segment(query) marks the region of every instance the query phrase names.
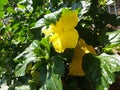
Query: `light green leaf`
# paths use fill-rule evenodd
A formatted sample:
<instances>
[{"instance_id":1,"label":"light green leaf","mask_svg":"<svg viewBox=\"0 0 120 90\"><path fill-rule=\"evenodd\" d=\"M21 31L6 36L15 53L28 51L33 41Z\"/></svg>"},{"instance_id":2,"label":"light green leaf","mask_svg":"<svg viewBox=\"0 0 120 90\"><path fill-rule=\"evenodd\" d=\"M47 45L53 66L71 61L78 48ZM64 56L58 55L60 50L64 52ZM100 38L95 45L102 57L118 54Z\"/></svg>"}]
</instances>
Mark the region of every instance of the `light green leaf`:
<instances>
[{"instance_id":1,"label":"light green leaf","mask_svg":"<svg viewBox=\"0 0 120 90\"><path fill-rule=\"evenodd\" d=\"M54 25L59 18L62 12L62 9L61 9L57 11L46 15L43 17L47 20L48 24L50 23L54 23Z\"/></svg>"},{"instance_id":2,"label":"light green leaf","mask_svg":"<svg viewBox=\"0 0 120 90\"><path fill-rule=\"evenodd\" d=\"M15 72L15 76L24 76L26 71L27 65L27 63L23 63L25 64L18 64L16 67Z\"/></svg>"},{"instance_id":3,"label":"light green leaf","mask_svg":"<svg viewBox=\"0 0 120 90\"><path fill-rule=\"evenodd\" d=\"M108 0L99 0L100 5L105 5L106 4Z\"/></svg>"},{"instance_id":4,"label":"light green leaf","mask_svg":"<svg viewBox=\"0 0 120 90\"><path fill-rule=\"evenodd\" d=\"M15 87L15 90L31 90L29 85L21 85L23 86L19 86Z\"/></svg>"},{"instance_id":5,"label":"light green leaf","mask_svg":"<svg viewBox=\"0 0 120 90\"><path fill-rule=\"evenodd\" d=\"M24 76L26 72L26 67L27 69L28 64L34 61L35 62L37 62L37 59L39 62L40 58L43 58L48 59L50 54L48 53L50 53L50 49L48 39L47 38L43 38L40 42L36 40L33 41L30 45L31 46L29 46L24 50L26 51L24 51L15 58L14 61L22 62L20 61L22 60L23 61L21 65L21 63L16 66L15 75L18 76Z\"/></svg>"},{"instance_id":6,"label":"light green leaf","mask_svg":"<svg viewBox=\"0 0 120 90\"><path fill-rule=\"evenodd\" d=\"M40 28L46 25L46 21L43 17L42 19L40 19L36 22L35 26L30 29L39 28Z\"/></svg>"},{"instance_id":7,"label":"light green leaf","mask_svg":"<svg viewBox=\"0 0 120 90\"><path fill-rule=\"evenodd\" d=\"M0 0L0 6L2 6L8 4L8 0Z\"/></svg>"},{"instance_id":8,"label":"light green leaf","mask_svg":"<svg viewBox=\"0 0 120 90\"><path fill-rule=\"evenodd\" d=\"M81 2L81 6L79 16L79 20L86 18L83 16L83 15L88 12L88 11L90 8L91 3L90 0L83 0L79 2L80 4ZM77 4L78 4L79 3L77 3ZM80 7L80 6L79 5L79 7Z\"/></svg>"},{"instance_id":9,"label":"light green leaf","mask_svg":"<svg viewBox=\"0 0 120 90\"><path fill-rule=\"evenodd\" d=\"M5 12L4 11L0 11L0 18L2 18L3 17Z\"/></svg>"},{"instance_id":10,"label":"light green leaf","mask_svg":"<svg viewBox=\"0 0 120 90\"><path fill-rule=\"evenodd\" d=\"M104 53L98 56L94 56L90 54L85 55L84 57L83 64L83 68L85 72L87 77L90 84L90 86L91 90L108 90L108 89L111 83L112 84L114 81L115 83L115 77L114 72L116 72L120 71L120 56L118 55L109 55Z\"/></svg>"},{"instance_id":11,"label":"light green leaf","mask_svg":"<svg viewBox=\"0 0 120 90\"><path fill-rule=\"evenodd\" d=\"M14 13L14 9L12 7L8 7L7 10L9 13Z\"/></svg>"},{"instance_id":12,"label":"light green leaf","mask_svg":"<svg viewBox=\"0 0 120 90\"><path fill-rule=\"evenodd\" d=\"M108 37L108 41L109 39L110 43L115 44L120 44L120 30L118 30L111 32L107 32L106 36L107 34Z\"/></svg>"},{"instance_id":13,"label":"light green leaf","mask_svg":"<svg viewBox=\"0 0 120 90\"><path fill-rule=\"evenodd\" d=\"M4 5L8 4L8 0L0 0L0 18L2 18L3 17L5 12L4 11Z\"/></svg>"},{"instance_id":14,"label":"light green leaf","mask_svg":"<svg viewBox=\"0 0 120 90\"><path fill-rule=\"evenodd\" d=\"M13 60L17 62L17 61L22 60L20 59L24 57L24 61L25 60L21 65L21 63L16 66L15 75L16 76L24 76L26 72L26 67L27 69L28 64L36 60L36 57L34 53L33 54L33 50L37 47L38 47L38 43L39 45L38 41L34 40L36 41L33 41L29 47L27 48L26 49L23 53L20 54Z\"/></svg>"},{"instance_id":15,"label":"light green leaf","mask_svg":"<svg viewBox=\"0 0 120 90\"><path fill-rule=\"evenodd\" d=\"M112 51L115 50L120 50L120 30L116 30L118 31L108 32L106 34L108 37L108 41L110 42L106 43L106 44L104 48L103 49L102 48L103 52L111 54L115 53Z\"/></svg>"},{"instance_id":16,"label":"light green leaf","mask_svg":"<svg viewBox=\"0 0 120 90\"><path fill-rule=\"evenodd\" d=\"M48 40L48 38L42 38L42 39L39 44L39 47L37 47L34 49L34 53L40 57L41 58L43 58L48 59L50 55L50 48Z\"/></svg>"}]
</instances>

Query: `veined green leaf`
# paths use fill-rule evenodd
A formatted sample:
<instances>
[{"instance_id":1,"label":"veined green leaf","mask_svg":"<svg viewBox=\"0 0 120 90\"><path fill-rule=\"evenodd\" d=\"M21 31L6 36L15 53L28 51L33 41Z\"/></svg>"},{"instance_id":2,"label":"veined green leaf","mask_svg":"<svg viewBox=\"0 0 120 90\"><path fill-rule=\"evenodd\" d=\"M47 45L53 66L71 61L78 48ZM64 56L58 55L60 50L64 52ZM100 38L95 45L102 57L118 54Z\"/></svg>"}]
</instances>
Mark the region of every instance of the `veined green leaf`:
<instances>
[{"instance_id":1,"label":"veined green leaf","mask_svg":"<svg viewBox=\"0 0 120 90\"><path fill-rule=\"evenodd\" d=\"M106 36L107 35L108 36L108 40L109 40L111 44L120 44L120 30L118 30L111 32L107 32Z\"/></svg>"},{"instance_id":2,"label":"veined green leaf","mask_svg":"<svg viewBox=\"0 0 120 90\"><path fill-rule=\"evenodd\" d=\"M26 72L26 67L27 69L28 64L36 60L36 57L34 53L33 54L33 50L37 47L38 47L38 43L39 45L38 41L34 40L36 41L33 41L29 47L27 48L26 49L23 53L20 54L13 60L16 61L20 59L21 60L20 58L24 57L25 61L21 64L20 62L16 67L15 74L15 76L24 76Z\"/></svg>"},{"instance_id":3,"label":"veined green leaf","mask_svg":"<svg viewBox=\"0 0 120 90\"><path fill-rule=\"evenodd\" d=\"M63 62L63 58L61 56L57 55L58 56L54 56L53 59L52 57L54 65L53 70L55 74L59 74L61 76L64 74L65 70L64 63Z\"/></svg>"},{"instance_id":4,"label":"veined green leaf","mask_svg":"<svg viewBox=\"0 0 120 90\"><path fill-rule=\"evenodd\" d=\"M48 38L42 38L42 39L39 44L39 48L38 46L35 50L34 48L34 53L40 57L41 58L43 58L48 59L50 54L50 48L48 40Z\"/></svg>"},{"instance_id":5,"label":"veined green leaf","mask_svg":"<svg viewBox=\"0 0 120 90\"><path fill-rule=\"evenodd\" d=\"M46 81L45 85L40 88L39 90L62 90L62 84L61 79L58 74L56 74L52 73L51 77L46 79Z\"/></svg>"},{"instance_id":6,"label":"veined green leaf","mask_svg":"<svg viewBox=\"0 0 120 90\"><path fill-rule=\"evenodd\" d=\"M43 18L40 19L36 22L35 26L30 29L39 28L40 28L46 25L46 20Z\"/></svg>"},{"instance_id":7,"label":"veined green leaf","mask_svg":"<svg viewBox=\"0 0 120 90\"><path fill-rule=\"evenodd\" d=\"M62 12L62 9L61 9L57 11L46 15L43 17L47 20L48 24L50 23L54 23L54 25L59 18Z\"/></svg>"},{"instance_id":8,"label":"veined green leaf","mask_svg":"<svg viewBox=\"0 0 120 90\"><path fill-rule=\"evenodd\" d=\"M30 28L32 29L36 28L40 28L44 26L51 24L49 23L54 23L55 24L59 17L62 11L62 9L61 9L57 11L43 16L45 17L40 19L36 22L36 23L34 27Z\"/></svg>"},{"instance_id":9,"label":"veined green leaf","mask_svg":"<svg viewBox=\"0 0 120 90\"><path fill-rule=\"evenodd\" d=\"M94 56L90 54L85 55L84 57L83 64L83 68L86 74L86 78L87 77L90 84L90 86L91 90L108 90L110 83L111 85L114 81L115 83L115 77L114 72L116 72L120 71L120 56L116 54L117 55L109 55L104 53L98 56Z\"/></svg>"},{"instance_id":10,"label":"veined green leaf","mask_svg":"<svg viewBox=\"0 0 120 90\"><path fill-rule=\"evenodd\" d=\"M42 58L48 59L49 57L50 49L49 44L47 38L43 38L40 42L36 40L33 41L29 47L24 50L26 51L22 51L24 52L20 54L13 60L15 61L19 61L19 58L21 61L21 57L23 62L21 65L21 63L16 66L15 75L18 76L24 76L26 72L26 69L29 63L34 62L36 62L39 57L39 59Z\"/></svg>"},{"instance_id":11,"label":"veined green leaf","mask_svg":"<svg viewBox=\"0 0 120 90\"><path fill-rule=\"evenodd\" d=\"M21 85L23 86L19 86L15 87L15 90L31 90L29 85Z\"/></svg>"},{"instance_id":12,"label":"veined green leaf","mask_svg":"<svg viewBox=\"0 0 120 90\"><path fill-rule=\"evenodd\" d=\"M109 32L108 31L106 35L108 36L109 43L106 43L106 45L103 49L103 52L112 54L113 52L114 54L113 50L120 50L120 31L118 29L117 31Z\"/></svg>"}]
</instances>

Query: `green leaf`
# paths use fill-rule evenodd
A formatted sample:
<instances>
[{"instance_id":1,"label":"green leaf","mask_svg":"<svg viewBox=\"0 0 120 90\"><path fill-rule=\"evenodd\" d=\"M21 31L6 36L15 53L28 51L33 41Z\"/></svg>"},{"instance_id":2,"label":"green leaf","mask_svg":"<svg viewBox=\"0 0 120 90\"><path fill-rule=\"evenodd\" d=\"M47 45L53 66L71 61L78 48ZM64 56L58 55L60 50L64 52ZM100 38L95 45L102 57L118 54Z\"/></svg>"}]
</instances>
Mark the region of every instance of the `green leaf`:
<instances>
[{"instance_id":1,"label":"green leaf","mask_svg":"<svg viewBox=\"0 0 120 90\"><path fill-rule=\"evenodd\" d=\"M40 57L41 58L43 58L48 59L50 55L50 48L48 40L48 38L42 38L42 39L39 44L39 48L38 46L35 50L34 48L34 53Z\"/></svg>"},{"instance_id":2,"label":"green leaf","mask_svg":"<svg viewBox=\"0 0 120 90\"><path fill-rule=\"evenodd\" d=\"M15 90L31 90L29 85L21 85L23 86L19 86L15 87Z\"/></svg>"},{"instance_id":3,"label":"green leaf","mask_svg":"<svg viewBox=\"0 0 120 90\"><path fill-rule=\"evenodd\" d=\"M62 9L60 9L57 11L46 15L43 17L47 20L48 24L52 23L55 24L58 19L59 21L59 18L62 12Z\"/></svg>"},{"instance_id":4,"label":"green leaf","mask_svg":"<svg viewBox=\"0 0 120 90\"><path fill-rule=\"evenodd\" d=\"M90 0L82 0L81 2L80 0L81 6L80 12L79 15L80 13L79 18L80 20L85 18L83 15L88 12L88 11L90 8L91 3ZM77 2L77 4L78 4L78 3ZM80 8L80 5L79 6Z\"/></svg>"},{"instance_id":5,"label":"green leaf","mask_svg":"<svg viewBox=\"0 0 120 90\"><path fill-rule=\"evenodd\" d=\"M46 83L47 73L47 69L46 64L42 64L44 65L41 65L40 70L40 82L43 87Z\"/></svg>"},{"instance_id":6,"label":"green leaf","mask_svg":"<svg viewBox=\"0 0 120 90\"><path fill-rule=\"evenodd\" d=\"M107 32L106 36L107 34L108 37L108 41L109 39L110 43L115 44L120 44L120 30L118 30L111 32Z\"/></svg>"},{"instance_id":7,"label":"green leaf","mask_svg":"<svg viewBox=\"0 0 120 90\"><path fill-rule=\"evenodd\" d=\"M18 55L14 60L14 61L18 62L16 61L21 61L21 60L24 56L25 60L24 58L25 61L21 64L20 62L16 67L15 72L15 76L24 76L26 72L26 67L27 69L28 64L36 60L36 57L34 53L33 54L33 50L37 47L38 47L38 43L39 45L38 41L34 40L36 41L33 41L29 47L25 49L25 51Z\"/></svg>"},{"instance_id":8,"label":"green leaf","mask_svg":"<svg viewBox=\"0 0 120 90\"><path fill-rule=\"evenodd\" d=\"M40 41L40 45L47 49L48 51L49 52L50 52L50 48L48 40L48 38L42 38L41 43Z\"/></svg>"},{"instance_id":9,"label":"green leaf","mask_svg":"<svg viewBox=\"0 0 120 90\"><path fill-rule=\"evenodd\" d=\"M8 0L0 0L0 6L2 6L8 4Z\"/></svg>"},{"instance_id":10,"label":"green leaf","mask_svg":"<svg viewBox=\"0 0 120 90\"><path fill-rule=\"evenodd\" d=\"M0 18L2 18L3 17L5 12L4 11L0 11Z\"/></svg>"},{"instance_id":11,"label":"green leaf","mask_svg":"<svg viewBox=\"0 0 120 90\"><path fill-rule=\"evenodd\" d=\"M55 56L51 59L53 59L54 65L53 69L55 74L59 74L61 76L64 74L65 70L63 59L62 57L58 55L59 56Z\"/></svg>"},{"instance_id":12,"label":"green leaf","mask_svg":"<svg viewBox=\"0 0 120 90\"><path fill-rule=\"evenodd\" d=\"M24 76L26 71L27 65L27 63L23 63L25 64L18 64L16 67L15 72L15 76Z\"/></svg>"},{"instance_id":13,"label":"green leaf","mask_svg":"<svg viewBox=\"0 0 120 90\"><path fill-rule=\"evenodd\" d=\"M40 42L36 40L33 41L30 45L31 46L29 46L24 50L26 51L24 51L15 58L14 61L17 61L15 62L23 60L25 61L21 64L21 63L16 66L15 75L16 76L24 76L26 72L26 69L29 63L34 62L32 61L36 62L38 58L38 61L42 58L48 59L50 54L49 55L50 51L50 48L49 43L47 38L43 38ZM40 57L39 59L38 57Z\"/></svg>"},{"instance_id":14,"label":"green leaf","mask_svg":"<svg viewBox=\"0 0 120 90\"><path fill-rule=\"evenodd\" d=\"M43 17L42 19L40 19L36 22L35 26L30 29L39 28L40 28L46 25L46 21Z\"/></svg>"},{"instance_id":15,"label":"green leaf","mask_svg":"<svg viewBox=\"0 0 120 90\"><path fill-rule=\"evenodd\" d=\"M44 0L32 0L33 4L33 8L35 9L40 6L44 5Z\"/></svg>"},{"instance_id":16,"label":"green leaf","mask_svg":"<svg viewBox=\"0 0 120 90\"><path fill-rule=\"evenodd\" d=\"M106 4L108 0L99 0L100 5L105 5Z\"/></svg>"},{"instance_id":17,"label":"green leaf","mask_svg":"<svg viewBox=\"0 0 120 90\"><path fill-rule=\"evenodd\" d=\"M34 27L30 28L32 29L36 28L40 28L44 26L51 24L49 23L54 23L54 25L60 16L62 9L61 9L57 11L43 16L45 17L40 19L36 22L36 23Z\"/></svg>"},{"instance_id":18,"label":"green leaf","mask_svg":"<svg viewBox=\"0 0 120 90\"><path fill-rule=\"evenodd\" d=\"M116 30L118 31L108 32L106 34L108 37L108 42L109 40L108 44L106 41L106 44L104 48L102 48L103 52L111 54L115 53L113 51L113 50L117 50L115 51L120 50L120 30Z\"/></svg>"},{"instance_id":19,"label":"green leaf","mask_svg":"<svg viewBox=\"0 0 120 90\"><path fill-rule=\"evenodd\" d=\"M62 90L62 84L61 79L58 74L55 74L53 72L50 78L47 78L45 85L38 90Z\"/></svg>"},{"instance_id":20,"label":"green leaf","mask_svg":"<svg viewBox=\"0 0 120 90\"><path fill-rule=\"evenodd\" d=\"M115 83L115 77L114 72L116 72L120 71L120 56L118 55L109 55L104 53L98 56L94 56L90 54L85 55L83 59L84 59L83 62L83 68L86 74L86 76L90 84L90 86L91 90L108 90L110 83L111 85L114 81Z\"/></svg>"},{"instance_id":21,"label":"green leaf","mask_svg":"<svg viewBox=\"0 0 120 90\"><path fill-rule=\"evenodd\" d=\"M18 4L17 3L17 7L23 10L26 8L24 5Z\"/></svg>"},{"instance_id":22,"label":"green leaf","mask_svg":"<svg viewBox=\"0 0 120 90\"><path fill-rule=\"evenodd\" d=\"M3 17L5 12L4 11L4 5L8 4L8 0L0 0L0 18L2 18Z\"/></svg>"},{"instance_id":23,"label":"green leaf","mask_svg":"<svg viewBox=\"0 0 120 90\"><path fill-rule=\"evenodd\" d=\"M9 6L7 9L8 12L10 13L14 13L14 9L13 8Z\"/></svg>"}]
</instances>

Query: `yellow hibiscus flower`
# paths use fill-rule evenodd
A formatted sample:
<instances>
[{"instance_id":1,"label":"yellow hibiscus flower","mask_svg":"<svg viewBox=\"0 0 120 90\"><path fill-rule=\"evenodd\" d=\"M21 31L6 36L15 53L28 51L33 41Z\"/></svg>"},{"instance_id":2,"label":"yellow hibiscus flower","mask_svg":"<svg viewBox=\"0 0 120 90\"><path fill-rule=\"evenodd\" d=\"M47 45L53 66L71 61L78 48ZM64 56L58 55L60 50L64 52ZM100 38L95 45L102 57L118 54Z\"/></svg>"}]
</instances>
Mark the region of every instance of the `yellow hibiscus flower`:
<instances>
[{"instance_id":1,"label":"yellow hibiscus flower","mask_svg":"<svg viewBox=\"0 0 120 90\"><path fill-rule=\"evenodd\" d=\"M49 40L52 44L56 52L60 53L65 52L63 51L67 48L75 48L75 47L77 44L79 35L78 34L77 30L75 28L76 24L77 26L78 21L78 17L76 12L74 11L68 11L68 12L61 14L61 17L58 22L57 21L55 25L53 24L50 25L48 29L43 31L43 34L44 32L45 36L49 36L50 34Z\"/></svg>"},{"instance_id":2,"label":"yellow hibiscus flower","mask_svg":"<svg viewBox=\"0 0 120 90\"><path fill-rule=\"evenodd\" d=\"M75 49L74 50L74 56L71 63L70 62L69 69L69 75L78 76L84 76L85 74L82 68L82 62L83 56L87 53L91 53L96 54L96 53L93 47L86 44L84 40L82 39L81 38L78 42L78 43Z\"/></svg>"}]
</instances>

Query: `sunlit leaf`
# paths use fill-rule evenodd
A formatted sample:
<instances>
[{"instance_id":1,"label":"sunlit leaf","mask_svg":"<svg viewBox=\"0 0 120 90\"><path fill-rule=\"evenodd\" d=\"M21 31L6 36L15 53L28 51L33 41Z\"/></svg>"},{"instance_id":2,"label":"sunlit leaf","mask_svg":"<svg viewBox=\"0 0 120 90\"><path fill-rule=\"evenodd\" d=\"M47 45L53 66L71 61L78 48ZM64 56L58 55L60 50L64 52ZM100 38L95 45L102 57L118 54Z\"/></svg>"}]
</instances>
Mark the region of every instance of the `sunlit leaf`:
<instances>
[{"instance_id":1,"label":"sunlit leaf","mask_svg":"<svg viewBox=\"0 0 120 90\"><path fill-rule=\"evenodd\" d=\"M55 24L56 22L59 18L61 14L62 10L63 9L61 9L57 11L46 15L43 17L47 20L48 24L53 23Z\"/></svg>"},{"instance_id":2,"label":"sunlit leaf","mask_svg":"<svg viewBox=\"0 0 120 90\"><path fill-rule=\"evenodd\" d=\"M99 0L99 2L101 5L105 5L108 0Z\"/></svg>"},{"instance_id":3,"label":"sunlit leaf","mask_svg":"<svg viewBox=\"0 0 120 90\"><path fill-rule=\"evenodd\" d=\"M113 32L107 32L107 34L106 35L108 36L108 41L110 41L108 43L106 42L106 46L103 48L103 52L110 53L112 54L112 53L115 53L115 51L117 51L117 50L119 51L120 50L120 31L118 30L117 31L113 31ZM117 52L116 53L117 53Z\"/></svg>"},{"instance_id":4,"label":"sunlit leaf","mask_svg":"<svg viewBox=\"0 0 120 90\"><path fill-rule=\"evenodd\" d=\"M118 30L111 32L107 32L107 34L106 34L108 37L110 43L115 44L119 44L120 42L120 30Z\"/></svg>"},{"instance_id":5,"label":"sunlit leaf","mask_svg":"<svg viewBox=\"0 0 120 90\"><path fill-rule=\"evenodd\" d=\"M110 83L111 85L114 81L115 83L115 77L114 72L116 72L120 71L120 56L118 55L109 55L104 53L98 56L94 56L90 54L85 55L84 58L83 63L83 67L89 81L91 90L108 90Z\"/></svg>"},{"instance_id":6,"label":"sunlit leaf","mask_svg":"<svg viewBox=\"0 0 120 90\"><path fill-rule=\"evenodd\" d=\"M19 54L14 60L15 61L19 61L19 59L22 60L20 58L24 57L25 59L25 60L22 64L18 64L16 67L15 74L17 76L24 76L26 72L26 69L29 63L35 61L36 59L36 57L34 53L33 54L33 50L37 47L38 47L38 41L33 41L33 43L31 43L31 45L27 48L26 49L23 53Z\"/></svg>"},{"instance_id":7,"label":"sunlit leaf","mask_svg":"<svg viewBox=\"0 0 120 90\"><path fill-rule=\"evenodd\" d=\"M40 28L46 25L46 21L43 17L42 19L40 19L36 22L35 26L30 29L39 28Z\"/></svg>"},{"instance_id":8,"label":"sunlit leaf","mask_svg":"<svg viewBox=\"0 0 120 90\"><path fill-rule=\"evenodd\" d=\"M0 11L0 18L4 16L4 11Z\"/></svg>"},{"instance_id":9,"label":"sunlit leaf","mask_svg":"<svg viewBox=\"0 0 120 90\"><path fill-rule=\"evenodd\" d=\"M23 86L19 86L15 87L15 90L31 90L29 85L21 85Z\"/></svg>"},{"instance_id":10,"label":"sunlit leaf","mask_svg":"<svg viewBox=\"0 0 120 90\"><path fill-rule=\"evenodd\" d=\"M2 6L8 4L8 0L0 0L0 6Z\"/></svg>"}]
</instances>

